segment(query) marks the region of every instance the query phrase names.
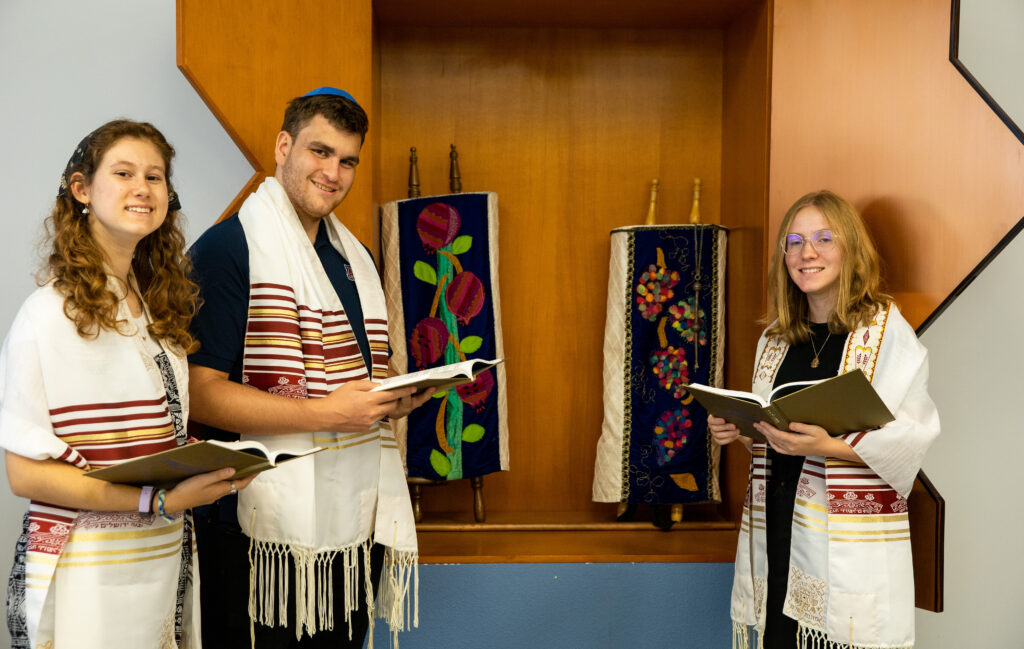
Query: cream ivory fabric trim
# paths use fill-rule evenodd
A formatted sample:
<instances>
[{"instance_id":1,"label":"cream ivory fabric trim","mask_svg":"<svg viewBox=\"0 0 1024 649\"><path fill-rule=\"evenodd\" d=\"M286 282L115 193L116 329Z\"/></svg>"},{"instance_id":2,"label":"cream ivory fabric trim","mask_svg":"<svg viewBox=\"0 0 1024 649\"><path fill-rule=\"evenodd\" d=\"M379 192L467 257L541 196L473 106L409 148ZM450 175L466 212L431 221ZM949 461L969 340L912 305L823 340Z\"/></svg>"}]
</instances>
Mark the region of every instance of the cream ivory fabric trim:
<instances>
[{"instance_id":1,"label":"cream ivory fabric trim","mask_svg":"<svg viewBox=\"0 0 1024 649\"><path fill-rule=\"evenodd\" d=\"M334 627L331 559L341 553L345 558L345 583L355 582L357 550L375 541L388 547L382 580L396 588L382 588L377 608L370 602L371 621L376 612L386 619L394 632L405 629L411 575L415 573L417 547L411 505L400 459L388 424L383 422L360 434L325 432L258 437L271 450L321 445L330 449L261 474L239 495L238 518L243 531L254 541L251 551L250 617L266 625L287 625L283 614L274 615L275 602L283 607L288 576L284 557L290 555L296 564L296 636ZM362 305L373 365L371 374L365 369L343 308L282 186L271 176L244 202L239 214L250 252L250 308L243 364L243 383L294 398L323 397L347 381L387 376L387 323L384 298L373 261L358 240L332 216L325 221L330 241L351 265ZM345 596L346 622L356 603L354 585ZM368 575L364 592L371 593Z\"/></svg>"},{"instance_id":2,"label":"cream ivory fabric trim","mask_svg":"<svg viewBox=\"0 0 1024 649\"><path fill-rule=\"evenodd\" d=\"M601 433L597 446L592 497L595 502L622 502L625 497L623 487L628 466L624 466L623 449L630 443L625 437L629 429L627 407L628 399L622 397L629 389L629 372L623 352L629 319L622 314L629 313L632 306L629 270L631 266L629 236L611 236L610 241L610 258L604 345L603 383L606 393L611 391L613 398L604 397L604 413Z\"/></svg>"}]
</instances>

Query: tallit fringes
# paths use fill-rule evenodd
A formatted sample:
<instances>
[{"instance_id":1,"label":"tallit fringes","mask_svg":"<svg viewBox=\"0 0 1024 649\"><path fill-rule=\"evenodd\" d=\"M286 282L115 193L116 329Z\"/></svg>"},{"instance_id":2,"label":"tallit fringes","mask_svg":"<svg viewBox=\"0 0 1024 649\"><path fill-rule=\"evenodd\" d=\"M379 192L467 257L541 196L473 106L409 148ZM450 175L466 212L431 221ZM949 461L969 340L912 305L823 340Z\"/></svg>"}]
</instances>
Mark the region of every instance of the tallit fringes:
<instances>
[{"instance_id":1,"label":"tallit fringes","mask_svg":"<svg viewBox=\"0 0 1024 649\"><path fill-rule=\"evenodd\" d=\"M333 601L333 564L339 552L345 552L341 550L315 554L313 560L313 573L314 579L310 587L313 592L309 594L315 598L313 606L317 613L316 618L318 625L314 630L334 630Z\"/></svg>"},{"instance_id":2,"label":"tallit fringes","mask_svg":"<svg viewBox=\"0 0 1024 649\"><path fill-rule=\"evenodd\" d=\"M333 630L334 626L334 617L333 615L334 607L333 568L334 557L333 555L331 561L328 565L327 570L325 587L327 596L327 628Z\"/></svg>"},{"instance_id":3,"label":"tallit fringes","mask_svg":"<svg viewBox=\"0 0 1024 649\"><path fill-rule=\"evenodd\" d=\"M367 607L368 629L367 633L368 637L368 642L367 649L374 649L375 607L375 601L372 574L372 568L371 553L374 539L370 538L363 546L363 561L364 577L363 581L364 595ZM355 579L353 576L353 583Z\"/></svg>"},{"instance_id":4,"label":"tallit fringes","mask_svg":"<svg viewBox=\"0 0 1024 649\"><path fill-rule=\"evenodd\" d=\"M288 580L289 574L288 555L285 547L278 544L250 539L249 559L250 567L249 604L248 609L250 620L265 626L283 626L287 624L287 600L289 591ZM275 623L275 610L277 614Z\"/></svg>"},{"instance_id":5,"label":"tallit fringes","mask_svg":"<svg viewBox=\"0 0 1024 649\"><path fill-rule=\"evenodd\" d=\"M894 645L856 644L852 643L852 628L847 638L840 640L829 640L827 632L817 629L811 628L801 623L798 626L798 649L914 649L913 643L899 646Z\"/></svg>"},{"instance_id":6,"label":"tallit fringes","mask_svg":"<svg viewBox=\"0 0 1024 649\"><path fill-rule=\"evenodd\" d=\"M399 551L389 547L386 551L384 569L382 576L379 599L381 611L380 616L386 620L393 633L407 630L418 625L418 553L414 551Z\"/></svg>"},{"instance_id":7,"label":"tallit fringes","mask_svg":"<svg viewBox=\"0 0 1024 649\"><path fill-rule=\"evenodd\" d=\"M315 569L316 559L316 552L306 548L291 548L291 554L296 566L296 639L300 641L304 629L312 636L316 630L316 573Z\"/></svg>"},{"instance_id":8,"label":"tallit fringes","mask_svg":"<svg viewBox=\"0 0 1024 649\"><path fill-rule=\"evenodd\" d=\"M349 628L349 638L351 641L352 631L352 613L357 607L357 600L360 584L357 578L358 572L358 566L356 562L359 556L358 551L358 546L342 549L344 577L344 600L345 622Z\"/></svg>"},{"instance_id":9,"label":"tallit fringes","mask_svg":"<svg viewBox=\"0 0 1024 649\"><path fill-rule=\"evenodd\" d=\"M414 609L413 626L418 629L419 623L419 570L418 555L417 558L414 569L414 598L413 603Z\"/></svg>"},{"instance_id":10,"label":"tallit fringes","mask_svg":"<svg viewBox=\"0 0 1024 649\"><path fill-rule=\"evenodd\" d=\"M749 628L745 623L733 621L732 624L732 649L751 649L749 633Z\"/></svg>"},{"instance_id":11,"label":"tallit fringes","mask_svg":"<svg viewBox=\"0 0 1024 649\"><path fill-rule=\"evenodd\" d=\"M252 640L255 623L267 626L288 626L289 563L294 562L295 598L295 628L297 640L305 633L311 636L317 632L334 628L334 561L339 558L344 571L344 617L351 640L353 615L358 608L361 587L365 599L369 621L370 649L373 643L374 618L378 615L386 620L394 634L419 625L418 570L418 553L386 549L380 587L380 599L375 602L371 560L372 540L341 549L317 553L311 549L291 547L280 543L250 539L249 560L250 564L249 607ZM359 579L360 568L364 574L364 579ZM392 637L397 648L397 636Z\"/></svg>"},{"instance_id":12,"label":"tallit fringes","mask_svg":"<svg viewBox=\"0 0 1024 649\"><path fill-rule=\"evenodd\" d=\"M255 649L255 643L254 622L256 614L255 597L256 589L255 585L256 573L254 569L254 539L250 536L249 541L248 555L249 569L248 612L250 623L250 645L251 649Z\"/></svg>"},{"instance_id":13,"label":"tallit fringes","mask_svg":"<svg viewBox=\"0 0 1024 649\"><path fill-rule=\"evenodd\" d=\"M287 626L288 620L288 611L287 604L289 596L290 566L289 556L283 550L276 553L278 561L279 590L278 591L278 626Z\"/></svg>"}]
</instances>

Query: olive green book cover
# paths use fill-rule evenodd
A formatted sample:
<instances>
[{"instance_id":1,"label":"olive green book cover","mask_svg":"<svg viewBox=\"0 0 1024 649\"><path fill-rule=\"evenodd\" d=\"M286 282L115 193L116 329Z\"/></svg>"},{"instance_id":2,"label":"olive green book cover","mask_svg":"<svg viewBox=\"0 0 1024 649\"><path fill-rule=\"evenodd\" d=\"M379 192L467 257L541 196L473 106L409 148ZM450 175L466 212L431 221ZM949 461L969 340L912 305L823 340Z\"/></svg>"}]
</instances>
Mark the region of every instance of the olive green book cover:
<instances>
[{"instance_id":1,"label":"olive green book cover","mask_svg":"<svg viewBox=\"0 0 1024 649\"><path fill-rule=\"evenodd\" d=\"M767 400L753 393L711 387L699 384L692 384L686 387L708 412L737 425L743 434L759 441L766 439L752 425L758 421L766 421L781 430L789 430L790 423L795 422L821 426L833 436L876 429L895 419L861 370L857 369L825 380L789 383L775 387Z\"/></svg>"},{"instance_id":2,"label":"olive green book cover","mask_svg":"<svg viewBox=\"0 0 1024 649\"><path fill-rule=\"evenodd\" d=\"M313 454L324 449L315 447L301 451L270 451L261 443L254 441L225 442L209 440L192 443L106 467L87 471L84 475L112 482L138 486L151 485L161 488L169 488L192 476L213 471L231 466L237 470L232 479L240 479L275 467L284 462Z\"/></svg>"}]
</instances>

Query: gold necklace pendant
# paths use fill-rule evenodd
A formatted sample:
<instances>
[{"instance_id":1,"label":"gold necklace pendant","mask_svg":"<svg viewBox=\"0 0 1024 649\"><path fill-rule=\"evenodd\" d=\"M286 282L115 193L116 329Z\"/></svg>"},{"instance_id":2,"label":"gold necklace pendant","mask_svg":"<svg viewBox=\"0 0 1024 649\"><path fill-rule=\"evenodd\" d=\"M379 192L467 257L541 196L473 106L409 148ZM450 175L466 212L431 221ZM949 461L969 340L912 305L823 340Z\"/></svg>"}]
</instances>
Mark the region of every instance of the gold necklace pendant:
<instances>
[{"instance_id":1,"label":"gold necklace pendant","mask_svg":"<svg viewBox=\"0 0 1024 649\"><path fill-rule=\"evenodd\" d=\"M814 344L813 333L810 339L810 344L814 353L814 357L809 365L813 369L819 367L819 357L820 353L824 351L825 346L830 338L831 334L830 330L825 340L822 344L820 348L816 349Z\"/></svg>"}]
</instances>

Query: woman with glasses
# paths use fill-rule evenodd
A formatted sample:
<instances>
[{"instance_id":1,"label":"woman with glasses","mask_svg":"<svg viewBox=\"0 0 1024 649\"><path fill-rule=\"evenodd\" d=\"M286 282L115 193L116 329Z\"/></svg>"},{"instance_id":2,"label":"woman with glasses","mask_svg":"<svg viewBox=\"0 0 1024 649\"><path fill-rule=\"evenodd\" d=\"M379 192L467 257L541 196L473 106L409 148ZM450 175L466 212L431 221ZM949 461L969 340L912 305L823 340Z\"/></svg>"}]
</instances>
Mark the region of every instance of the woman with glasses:
<instances>
[{"instance_id":1,"label":"woman with glasses","mask_svg":"<svg viewBox=\"0 0 1024 649\"><path fill-rule=\"evenodd\" d=\"M765 397L776 386L797 381L819 380L857 369L863 371L896 419L877 430L835 436L812 423L792 423L787 432L762 421L754 425L768 442L758 442L740 434L736 426L711 414L708 419L712 436L720 446L739 440L753 455L738 545L731 608L735 642L743 647L760 636L764 647L912 647L914 642L914 592L906 499L929 446L939 432L938 415L927 392L928 354L889 296L880 291L879 256L858 213L847 201L827 190L804 195L789 209L783 221L769 271L769 300L778 317L763 333L756 349L753 391Z\"/></svg>"}]
</instances>

